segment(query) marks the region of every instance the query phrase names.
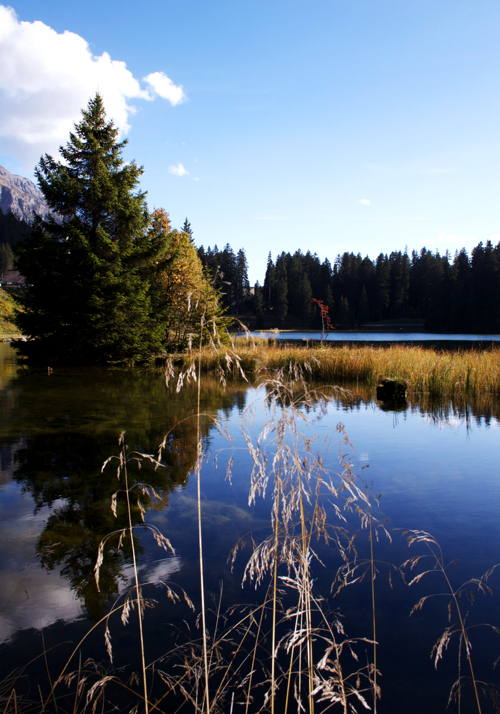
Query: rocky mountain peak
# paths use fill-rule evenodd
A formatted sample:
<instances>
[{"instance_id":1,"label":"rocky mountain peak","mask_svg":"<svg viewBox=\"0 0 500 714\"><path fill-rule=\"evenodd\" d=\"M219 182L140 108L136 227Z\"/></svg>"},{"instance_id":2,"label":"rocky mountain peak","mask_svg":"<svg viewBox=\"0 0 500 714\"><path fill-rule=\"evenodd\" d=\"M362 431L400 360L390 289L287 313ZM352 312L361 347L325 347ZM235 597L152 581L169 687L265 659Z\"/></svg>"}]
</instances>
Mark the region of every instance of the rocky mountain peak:
<instances>
[{"instance_id":1,"label":"rocky mountain peak","mask_svg":"<svg viewBox=\"0 0 500 714\"><path fill-rule=\"evenodd\" d=\"M29 223L32 221L34 212L45 218L50 212L43 195L41 191L35 183L29 179L13 174L0 165L0 208L4 214L10 210L19 218Z\"/></svg>"}]
</instances>

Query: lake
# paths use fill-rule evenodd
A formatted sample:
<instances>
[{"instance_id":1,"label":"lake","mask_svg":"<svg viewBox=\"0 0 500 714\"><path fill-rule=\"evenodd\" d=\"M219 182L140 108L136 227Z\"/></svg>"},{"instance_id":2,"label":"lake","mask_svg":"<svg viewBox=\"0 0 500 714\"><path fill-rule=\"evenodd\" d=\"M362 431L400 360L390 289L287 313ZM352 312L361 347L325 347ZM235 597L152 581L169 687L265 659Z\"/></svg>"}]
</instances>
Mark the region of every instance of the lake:
<instances>
[{"instance_id":1,"label":"lake","mask_svg":"<svg viewBox=\"0 0 500 714\"><path fill-rule=\"evenodd\" d=\"M429 532L440 545L452 588L482 575L500 560L500 404L485 397L459 406L449 401L431 404L425 394L410 394L407 403L395 409L376 401L374 392L355 387L344 392L313 385L322 391L301 404L302 392L296 389L297 410L286 431L274 422L260 453L267 454L266 473L271 476L265 492L248 505L253 463L247 439L257 448L257 438L273 414L264 402L265 388L232 382L225 389L213 378L202 379L200 394L201 420L197 427L197 386L190 384L177 393L161 372L91 369L28 370L16 362L11 346L0 343L0 568L2 587L0 594L0 681L17 669L16 691L35 702L49 695L47 668L54 681L83 637L81 667L89 686L111 673L102 624L90 630L115 605L120 605L133 581L131 538L118 545L118 536L108 539L97 592L94 571L101 540L129 523L123 493L117 499L116 518L111 509L113 495L120 487L115 460L100 471L108 457L121 453L117 438L124 430L128 453L157 454L159 444L166 439L160 469L144 461L140 472L130 463L129 478L155 488L140 494L147 524L168 538L176 552L162 550L143 525L136 500L131 505L140 578L149 603L144 620L146 660L151 667L152 697L162 697L168 689L168 677L182 673L196 704L198 673L190 658L199 652L200 634L183 592L200 612L196 465L198 427L203 459L200 482L206 597L211 610L206 623L212 639L226 627L235 627L216 651L212 687L226 690L222 711L243 711L244 688L224 678L230 661L240 677L269 664L271 611L254 618L264 636L253 664L242 653L252 654L252 634L245 634L247 607L258 608L273 577L265 572L261 586L242 581L252 547L272 535L273 482L271 469L280 433L288 444L274 476L282 479L294 469L311 483L312 501L303 500L305 527L319 517L315 490L323 482L317 503L323 504L329 540L312 538L311 574L319 628L312 648L319 661L334 622L337 644L351 638L359 661L352 658L346 643L341 659L345 681L373 657L369 528L358 507L370 513L374 537L377 664L381 697L376 708L379 714L445 712L451 687L458 677L459 635L454 633L436 668L430 652L438 639L456 619L445 577L432 557L402 571L396 567L412 556L431 554L425 542L408 547L405 529ZM470 632L475 678L498 684L499 635L486 625L500 626L499 568L487 580L493 594L472 584L473 602L464 592L459 601ZM126 626L116 612L109 620L114 667L124 683L140 662L136 611L131 612ZM281 565L279 571L282 600L278 635L287 638L294 621L294 572ZM132 695L110 682L108 691L113 703L128 710ZM58 710L74 709L73 692L63 682L58 689ZM258 711L264 688L257 672L250 712ZM464 680L462 711L475 711L471 685ZM339 590L339 568L350 563L349 584ZM227 557L240 538L245 540L231 570ZM180 702L175 695L158 706L161 711L173 712ZM288 398L276 403L275 420L291 409ZM279 711L284 711L285 684L278 693ZM351 700L357 711L367 711L355 694ZM431 572L409 587L408 582L428 568ZM482 698L482 711L494 711L490 700ZM413 606L427 595L429 599L410 617ZM462 676L469 675L462 650ZM76 655L66 672L79 668ZM352 571L355 546L359 570ZM179 711L196 711L193 702ZM329 702L318 705L315 711L325 711ZM51 699L46 711L57 711ZM327 490L329 477L336 492ZM459 711L454 701L447 711Z\"/></svg>"},{"instance_id":2,"label":"lake","mask_svg":"<svg viewBox=\"0 0 500 714\"><path fill-rule=\"evenodd\" d=\"M414 332L401 328L400 331L394 332L334 331L328 333L324 338L324 342L378 342L457 342L461 343L476 342L487 344L500 341L500 335L444 333ZM286 340L308 340L321 341L322 332L300 331L270 331L262 330L252 332L253 337L269 339ZM239 333L240 337L246 333Z\"/></svg>"}]
</instances>

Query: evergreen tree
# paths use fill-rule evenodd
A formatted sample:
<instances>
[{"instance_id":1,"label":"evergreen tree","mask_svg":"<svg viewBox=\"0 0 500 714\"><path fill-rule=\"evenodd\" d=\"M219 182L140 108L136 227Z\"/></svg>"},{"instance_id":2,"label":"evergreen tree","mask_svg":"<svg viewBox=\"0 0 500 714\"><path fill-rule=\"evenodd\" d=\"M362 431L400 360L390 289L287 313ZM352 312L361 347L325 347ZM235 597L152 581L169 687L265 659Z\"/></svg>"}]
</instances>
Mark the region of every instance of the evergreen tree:
<instances>
[{"instance_id":1,"label":"evergreen tree","mask_svg":"<svg viewBox=\"0 0 500 714\"><path fill-rule=\"evenodd\" d=\"M293 286L293 290L290 290L288 295L289 309L289 313L295 316L303 316L304 301L302 293L302 288L304 276L304 257L301 251L299 250L295 252L290 261L290 266L287 270L287 276L289 285ZM312 312L312 292L309 296L309 311Z\"/></svg>"},{"instance_id":2,"label":"evergreen tree","mask_svg":"<svg viewBox=\"0 0 500 714\"><path fill-rule=\"evenodd\" d=\"M18 327L31 339L17 345L19 351L38 361L92 364L127 363L144 360L161 348L162 329L151 305L151 278L160 267L167 251L168 237L160 225L157 230L150 230L150 221L144 194L137 190L142 169L134 163L125 164L122 158L123 142L117 142L118 130L106 118L102 98L97 94L89 103L66 146L60 149L62 160L58 162L48 155L42 157L36 171L38 182L49 208L63 218L61 225L50 216L46 221L36 216L30 234L15 247L18 254L17 266L30 287L22 297L22 305L16 319Z\"/></svg>"},{"instance_id":3,"label":"evergreen tree","mask_svg":"<svg viewBox=\"0 0 500 714\"><path fill-rule=\"evenodd\" d=\"M283 327L288 313L288 285L286 265L286 255L284 252L276 259L276 291L275 314L279 327Z\"/></svg>"},{"instance_id":4,"label":"evergreen tree","mask_svg":"<svg viewBox=\"0 0 500 714\"><path fill-rule=\"evenodd\" d=\"M379 254L376 263L376 308L378 313L377 318L381 320L387 317L386 313L390 303L390 264L387 255Z\"/></svg>"},{"instance_id":5,"label":"evergreen tree","mask_svg":"<svg viewBox=\"0 0 500 714\"><path fill-rule=\"evenodd\" d=\"M484 247L481 241L471 252L471 275L474 305L474 323L471 327L475 330L482 332L497 332L500 328L500 265L498 261L498 253L489 239Z\"/></svg>"},{"instance_id":6,"label":"evergreen tree","mask_svg":"<svg viewBox=\"0 0 500 714\"><path fill-rule=\"evenodd\" d=\"M181 230L183 233L187 234L191 243L194 244L193 233L190 222L188 221L187 216Z\"/></svg>"},{"instance_id":7,"label":"evergreen tree","mask_svg":"<svg viewBox=\"0 0 500 714\"><path fill-rule=\"evenodd\" d=\"M30 225L26 222L15 215L10 209L4 214L0 208L0 242L8 244L13 247L16 243L19 240L30 231Z\"/></svg>"},{"instance_id":8,"label":"evergreen tree","mask_svg":"<svg viewBox=\"0 0 500 714\"><path fill-rule=\"evenodd\" d=\"M13 267L14 263L14 255L12 250L9 244L1 242L0 245L0 276L3 276L5 272Z\"/></svg>"},{"instance_id":9,"label":"evergreen tree","mask_svg":"<svg viewBox=\"0 0 500 714\"><path fill-rule=\"evenodd\" d=\"M357 314L358 318L358 325L364 325L369 322L370 318L370 307L367 292L365 285L363 285L360 298L359 299L358 310Z\"/></svg>"},{"instance_id":10,"label":"evergreen tree","mask_svg":"<svg viewBox=\"0 0 500 714\"><path fill-rule=\"evenodd\" d=\"M252 310L256 317L256 327L261 327L262 325L263 317L265 309L265 303L263 289L257 280L254 289L254 293L252 303Z\"/></svg>"},{"instance_id":11,"label":"evergreen tree","mask_svg":"<svg viewBox=\"0 0 500 714\"><path fill-rule=\"evenodd\" d=\"M219 272L220 253L216 244L213 249L209 245L206 251L202 245L198 250L198 255L207 274L211 276L214 281L217 277Z\"/></svg>"},{"instance_id":12,"label":"evergreen tree","mask_svg":"<svg viewBox=\"0 0 500 714\"><path fill-rule=\"evenodd\" d=\"M472 329L473 323L473 299L471 275L471 267L468 255L464 247L455 257L452 270L453 276L453 299L452 303L453 309L451 324L453 330L459 332L465 332Z\"/></svg>"},{"instance_id":13,"label":"evergreen tree","mask_svg":"<svg viewBox=\"0 0 500 714\"><path fill-rule=\"evenodd\" d=\"M324 262L321 264L319 291L320 297L326 304L328 301L328 290L330 290L330 296L331 294L331 285L332 273L333 273L331 264L328 258L325 258Z\"/></svg>"},{"instance_id":14,"label":"evergreen tree","mask_svg":"<svg viewBox=\"0 0 500 714\"><path fill-rule=\"evenodd\" d=\"M297 291L300 296L302 302L299 314L308 326L311 327L310 323L313 316L313 293L307 274L304 274L300 284L300 289Z\"/></svg>"},{"instance_id":15,"label":"evergreen tree","mask_svg":"<svg viewBox=\"0 0 500 714\"><path fill-rule=\"evenodd\" d=\"M269 313L274 306L275 298L276 274L276 270L272 258L271 252L269 252L268 257L265 277L263 289L264 291L264 296L267 312Z\"/></svg>"},{"instance_id":16,"label":"evergreen tree","mask_svg":"<svg viewBox=\"0 0 500 714\"><path fill-rule=\"evenodd\" d=\"M234 294L235 298L235 310L237 315L241 312L245 298L248 294L250 286L248 276L248 264L245 252L242 247L238 252L236 257Z\"/></svg>"},{"instance_id":17,"label":"evergreen tree","mask_svg":"<svg viewBox=\"0 0 500 714\"><path fill-rule=\"evenodd\" d=\"M335 312L335 302L333 297L333 293L329 284L326 290L326 296L324 301L329 311L330 318L333 324L335 324L336 315Z\"/></svg>"},{"instance_id":18,"label":"evergreen tree","mask_svg":"<svg viewBox=\"0 0 500 714\"><path fill-rule=\"evenodd\" d=\"M219 290L220 289L225 309L232 311L235 307L236 303L236 257L231 246L227 243L223 250L218 253L218 268L215 283Z\"/></svg>"},{"instance_id":19,"label":"evergreen tree","mask_svg":"<svg viewBox=\"0 0 500 714\"><path fill-rule=\"evenodd\" d=\"M348 299L341 295L340 306L340 310L339 319L341 326L346 327L351 326L352 322L352 315Z\"/></svg>"}]
</instances>

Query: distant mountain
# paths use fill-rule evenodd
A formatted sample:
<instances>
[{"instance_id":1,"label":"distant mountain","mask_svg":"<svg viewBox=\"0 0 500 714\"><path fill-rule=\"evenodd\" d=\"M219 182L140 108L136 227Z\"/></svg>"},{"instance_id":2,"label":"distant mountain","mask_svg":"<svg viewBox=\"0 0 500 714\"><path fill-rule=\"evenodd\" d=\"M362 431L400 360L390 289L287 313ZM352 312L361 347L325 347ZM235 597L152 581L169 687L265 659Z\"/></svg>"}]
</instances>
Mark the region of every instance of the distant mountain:
<instances>
[{"instance_id":1,"label":"distant mountain","mask_svg":"<svg viewBox=\"0 0 500 714\"><path fill-rule=\"evenodd\" d=\"M28 223L32 222L34 212L40 215L44 218L50 213L41 191L32 180L13 174L0 165L0 208L5 215L9 210L22 220Z\"/></svg>"}]
</instances>

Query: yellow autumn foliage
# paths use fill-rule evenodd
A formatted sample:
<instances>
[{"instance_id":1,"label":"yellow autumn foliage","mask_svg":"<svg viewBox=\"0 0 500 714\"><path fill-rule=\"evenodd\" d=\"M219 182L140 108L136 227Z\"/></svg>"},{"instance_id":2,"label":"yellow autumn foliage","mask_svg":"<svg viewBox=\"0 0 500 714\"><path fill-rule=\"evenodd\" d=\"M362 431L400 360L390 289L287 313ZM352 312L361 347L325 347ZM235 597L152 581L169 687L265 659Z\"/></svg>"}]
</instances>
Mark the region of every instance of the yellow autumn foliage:
<instances>
[{"instance_id":1,"label":"yellow autumn foliage","mask_svg":"<svg viewBox=\"0 0 500 714\"><path fill-rule=\"evenodd\" d=\"M161 308L164 318L165 344L168 351L183 349L193 344L197 344L202 329L206 330L209 323L213 326L220 319L221 307L218 294L204 275L203 266L187 233L170 230L170 216L162 209L154 209L151 220L151 231L156 232L163 230L169 233L171 239L167 263L160 275Z\"/></svg>"}]
</instances>

